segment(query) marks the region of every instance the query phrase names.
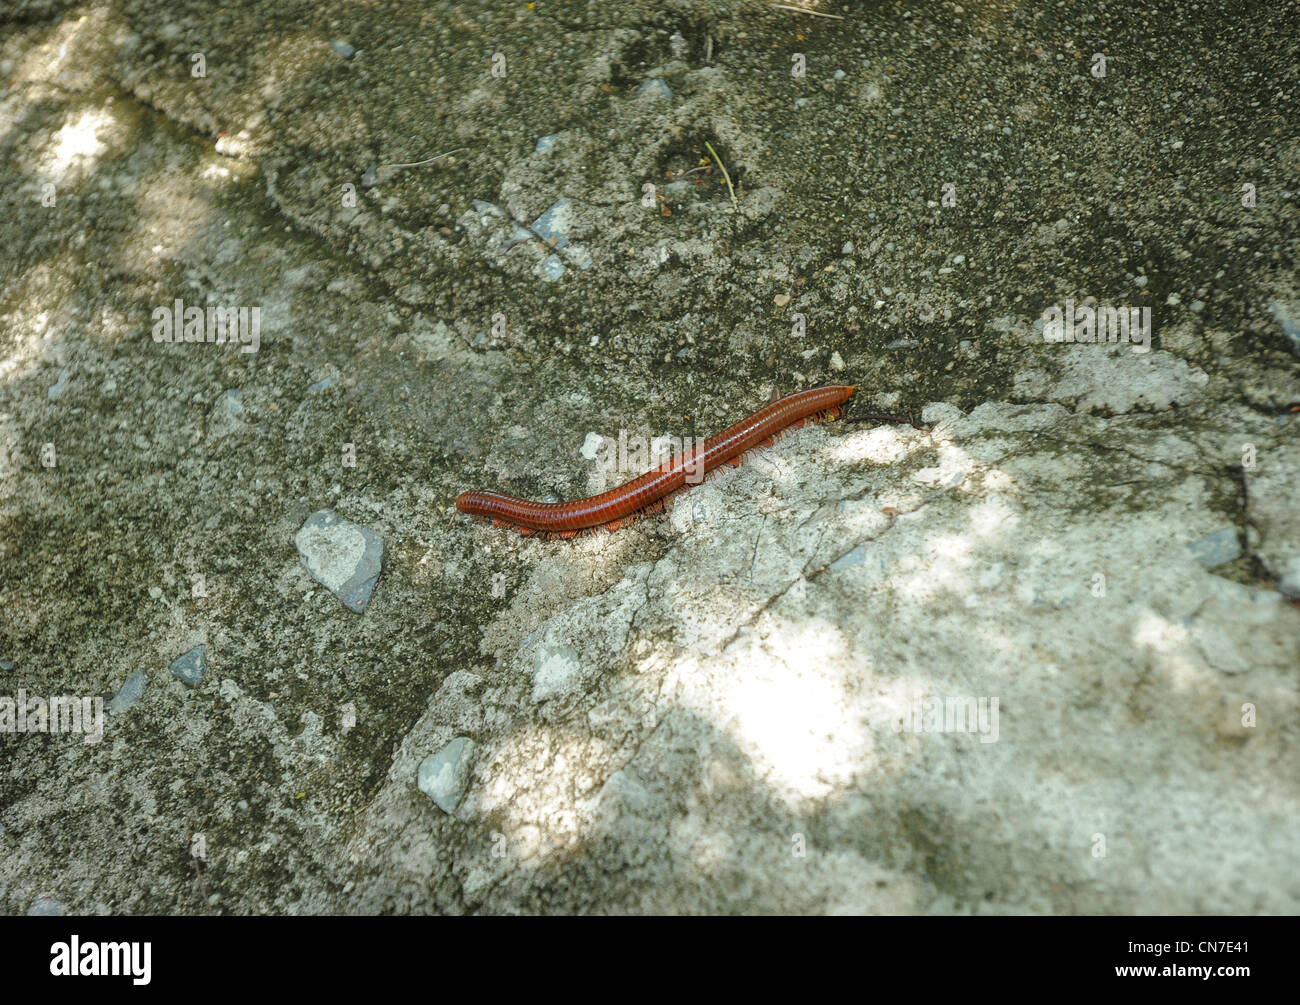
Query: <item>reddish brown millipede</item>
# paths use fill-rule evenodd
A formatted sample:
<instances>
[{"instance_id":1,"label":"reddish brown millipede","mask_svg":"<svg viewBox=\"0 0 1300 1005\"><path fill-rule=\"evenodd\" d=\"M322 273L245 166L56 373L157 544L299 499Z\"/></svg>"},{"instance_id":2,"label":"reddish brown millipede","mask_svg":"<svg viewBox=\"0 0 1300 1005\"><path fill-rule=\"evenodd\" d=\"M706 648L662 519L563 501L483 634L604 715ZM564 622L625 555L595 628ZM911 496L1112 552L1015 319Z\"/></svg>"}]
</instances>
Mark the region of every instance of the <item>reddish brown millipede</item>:
<instances>
[{"instance_id":1,"label":"reddish brown millipede","mask_svg":"<svg viewBox=\"0 0 1300 1005\"><path fill-rule=\"evenodd\" d=\"M854 394L855 386L833 385L804 390L777 400L705 441L703 445L688 449L655 468L617 488L593 496L557 503L538 502L487 491L467 491L455 500L458 510L524 533L567 538L594 528L617 529L644 513L661 507L668 496L688 485L688 475L698 473L701 477L723 464L737 463L746 452L771 443L777 434L819 418L839 416L843 404Z\"/></svg>"}]
</instances>

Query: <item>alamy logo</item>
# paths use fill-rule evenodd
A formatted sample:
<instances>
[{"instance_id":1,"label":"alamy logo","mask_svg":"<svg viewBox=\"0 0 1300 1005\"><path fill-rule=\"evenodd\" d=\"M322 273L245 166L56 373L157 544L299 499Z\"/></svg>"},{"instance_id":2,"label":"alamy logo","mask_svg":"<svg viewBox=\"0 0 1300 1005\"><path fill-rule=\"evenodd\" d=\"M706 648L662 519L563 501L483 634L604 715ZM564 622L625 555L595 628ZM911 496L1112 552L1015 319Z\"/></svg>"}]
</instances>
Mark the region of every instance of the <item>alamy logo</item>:
<instances>
[{"instance_id":1,"label":"alamy logo","mask_svg":"<svg viewBox=\"0 0 1300 1005\"><path fill-rule=\"evenodd\" d=\"M16 697L0 696L0 733L83 733L85 743L96 744L103 740L104 704L102 697L52 696L48 699L36 696L29 698L25 689L18 689Z\"/></svg>"},{"instance_id":2,"label":"alamy logo","mask_svg":"<svg viewBox=\"0 0 1300 1005\"><path fill-rule=\"evenodd\" d=\"M605 474L624 473L640 474L665 463L672 458L681 456L687 484L697 484L704 479L704 437L680 437L666 435L652 439L635 435L629 436L626 429L620 429L617 442L607 438L600 442L596 451L584 452L588 457L597 458L597 468Z\"/></svg>"},{"instance_id":3,"label":"alamy logo","mask_svg":"<svg viewBox=\"0 0 1300 1005\"><path fill-rule=\"evenodd\" d=\"M185 307L183 300L177 298L171 307L159 306L152 311L153 326L152 337L155 342L213 343L239 345L243 353L257 352L260 347L260 307Z\"/></svg>"},{"instance_id":4,"label":"alamy logo","mask_svg":"<svg viewBox=\"0 0 1300 1005\"><path fill-rule=\"evenodd\" d=\"M930 733L950 733L963 732L979 734L981 743L995 743L999 736L999 697L930 697L910 702L910 717L894 722L894 731L899 732Z\"/></svg>"},{"instance_id":5,"label":"alamy logo","mask_svg":"<svg viewBox=\"0 0 1300 1005\"><path fill-rule=\"evenodd\" d=\"M56 942L51 945L50 973L56 976L132 976L134 985L148 985L151 979L151 943L125 942L112 943L80 942L79 937L73 934L69 942Z\"/></svg>"},{"instance_id":6,"label":"alamy logo","mask_svg":"<svg viewBox=\"0 0 1300 1005\"><path fill-rule=\"evenodd\" d=\"M1070 342L1079 343L1118 343L1133 342L1132 351L1139 354L1150 352L1152 329L1150 306L1139 308L1080 305L1076 310L1074 299L1066 299L1064 308L1056 305L1047 308L1042 315L1044 341L1050 343Z\"/></svg>"}]
</instances>

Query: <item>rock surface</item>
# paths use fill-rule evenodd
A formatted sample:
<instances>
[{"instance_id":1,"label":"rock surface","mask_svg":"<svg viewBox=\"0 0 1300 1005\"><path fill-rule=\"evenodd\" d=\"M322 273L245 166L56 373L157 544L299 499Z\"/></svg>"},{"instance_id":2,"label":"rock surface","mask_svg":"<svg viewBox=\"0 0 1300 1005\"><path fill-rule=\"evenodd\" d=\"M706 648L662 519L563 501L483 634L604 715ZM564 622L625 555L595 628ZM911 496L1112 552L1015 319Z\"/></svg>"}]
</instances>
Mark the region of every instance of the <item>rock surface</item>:
<instances>
[{"instance_id":1,"label":"rock surface","mask_svg":"<svg viewBox=\"0 0 1300 1005\"><path fill-rule=\"evenodd\" d=\"M1297 135L1292 121L1300 43L1283 4L1240 15L1201 4L855 5L843 21L782 13L757 0L572 5L390 2L379 15L353 4L123 0L22 5L0 25L0 611L0 694L113 696L102 740L0 734L0 911L48 913L1298 913L1300 581ZM547 542L458 518L452 502L468 487L570 499L637 474L635 443L711 434L784 392L824 383L857 384L849 416L894 411L931 424L833 423L798 430L619 533ZM1152 309L1151 348L1044 341L1044 312L1065 303ZM259 310L259 344L157 340L155 313L182 307ZM220 660L190 688L166 668L200 641ZM1093 39L1111 40L1107 76L1091 73Z\"/></svg>"}]
</instances>

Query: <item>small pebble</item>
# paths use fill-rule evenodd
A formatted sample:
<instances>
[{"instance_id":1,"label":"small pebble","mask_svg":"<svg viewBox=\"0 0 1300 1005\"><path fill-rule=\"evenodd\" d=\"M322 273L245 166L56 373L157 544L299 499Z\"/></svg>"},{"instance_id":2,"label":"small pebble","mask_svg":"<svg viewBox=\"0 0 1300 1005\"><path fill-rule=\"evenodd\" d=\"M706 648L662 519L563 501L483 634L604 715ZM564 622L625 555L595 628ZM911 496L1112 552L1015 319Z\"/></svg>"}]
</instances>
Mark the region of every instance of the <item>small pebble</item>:
<instances>
[{"instance_id":1,"label":"small pebble","mask_svg":"<svg viewBox=\"0 0 1300 1005\"><path fill-rule=\"evenodd\" d=\"M1238 532L1235 527L1226 527L1189 544L1188 547L1197 561L1207 568L1212 568L1238 558L1241 554Z\"/></svg>"},{"instance_id":2,"label":"small pebble","mask_svg":"<svg viewBox=\"0 0 1300 1005\"><path fill-rule=\"evenodd\" d=\"M673 93L669 87L662 79L654 78L643 83L637 90L637 97L649 97L655 99L672 99Z\"/></svg>"},{"instance_id":3,"label":"small pebble","mask_svg":"<svg viewBox=\"0 0 1300 1005\"><path fill-rule=\"evenodd\" d=\"M49 400L57 400L62 397L67 388L67 384L68 368L62 368L55 384L48 387L47 392L47 396Z\"/></svg>"},{"instance_id":4,"label":"small pebble","mask_svg":"<svg viewBox=\"0 0 1300 1005\"><path fill-rule=\"evenodd\" d=\"M1284 333L1292 343L1293 351L1300 356L1300 310L1294 302L1286 302L1276 301L1270 304L1269 309Z\"/></svg>"},{"instance_id":5,"label":"small pebble","mask_svg":"<svg viewBox=\"0 0 1300 1005\"><path fill-rule=\"evenodd\" d=\"M829 567L830 571L838 571L866 561L867 556L865 546L859 545L844 554L831 563Z\"/></svg>"},{"instance_id":6,"label":"small pebble","mask_svg":"<svg viewBox=\"0 0 1300 1005\"><path fill-rule=\"evenodd\" d=\"M445 812L452 814L459 805L469 781L469 766L475 747L474 741L466 736L454 739L439 751L426 757L418 767L417 787Z\"/></svg>"},{"instance_id":7,"label":"small pebble","mask_svg":"<svg viewBox=\"0 0 1300 1005\"><path fill-rule=\"evenodd\" d=\"M1278 591L1292 600L1300 600L1300 555L1290 557L1286 562L1281 575L1278 580Z\"/></svg>"},{"instance_id":8,"label":"small pebble","mask_svg":"<svg viewBox=\"0 0 1300 1005\"><path fill-rule=\"evenodd\" d=\"M542 261L540 268L543 278L549 281L554 281L563 277L565 273L565 267L563 261L556 255L552 254Z\"/></svg>"},{"instance_id":9,"label":"small pebble","mask_svg":"<svg viewBox=\"0 0 1300 1005\"><path fill-rule=\"evenodd\" d=\"M199 684L207 668L205 650L205 645L199 644L172 662L169 669L173 676L192 688Z\"/></svg>"},{"instance_id":10,"label":"small pebble","mask_svg":"<svg viewBox=\"0 0 1300 1005\"><path fill-rule=\"evenodd\" d=\"M531 230L546 244L553 249L562 250L568 245L573 225L573 201L567 198L559 198L547 210L532 223Z\"/></svg>"},{"instance_id":11,"label":"small pebble","mask_svg":"<svg viewBox=\"0 0 1300 1005\"><path fill-rule=\"evenodd\" d=\"M311 515L295 535L294 541L302 565L311 576L331 591L346 608L356 613L362 613L369 602L382 568L384 540L374 532L347 519L328 509L323 509Z\"/></svg>"},{"instance_id":12,"label":"small pebble","mask_svg":"<svg viewBox=\"0 0 1300 1005\"><path fill-rule=\"evenodd\" d=\"M107 706L108 710L116 715L125 711L138 702L143 695L147 681L147 677L144 671L137 671L126 680L121 688L109 702Z\"/></svg>"}]
</instances>

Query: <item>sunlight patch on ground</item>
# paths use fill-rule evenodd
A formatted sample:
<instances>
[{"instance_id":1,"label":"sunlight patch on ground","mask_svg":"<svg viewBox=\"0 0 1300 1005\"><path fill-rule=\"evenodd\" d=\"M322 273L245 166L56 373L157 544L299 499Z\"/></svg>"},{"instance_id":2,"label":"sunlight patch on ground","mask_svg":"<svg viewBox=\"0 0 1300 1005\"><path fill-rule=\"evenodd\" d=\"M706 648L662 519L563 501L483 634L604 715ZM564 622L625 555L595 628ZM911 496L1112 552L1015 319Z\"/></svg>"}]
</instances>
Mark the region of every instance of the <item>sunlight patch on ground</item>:
<instances>
[{"instance_id":1,"label":"sunlight patch on ground","mask_svg":"<svg viewBox=\"0 0 1300 1005\"><path fill-rule=\"evenodd\" d=\"M82 50L91 50L109 29L107 8L101 8L74 20L67 18L52 26L44 40L27 51L10 81L10 87L18 84L41 81L53 83L79 57L85 57Z\"/></svg>"},{"instance_id":2,"label":"sunlight patch on ground","mask_svg":"<svg viewBox=\"0 0 1300 1005\"><path fill-rule=\"evenodd\" d=\"M608 760L611 752L597 749L606 745L594 738L580 733L567 735L545 730L524 730L514 735L494 753L489 766L478 769L486 784L473 788L471 813L478 818L490 815L496 825L507 829L511 852L531 867L540 866L549 855L574 846L583 837L590 815L591 803L604 779L593 776L591 766Z\"/></svg>"},{"instance_id":3,"label":"sunlight patch on ground","mask_svg":"<svg viewBox=\"0 0 1300 1005\"><path fill-rule=\"evenodd\" d=\"M1014 530L1020 522L1020 514L1002 499L994 497L985 500L977 504L972 508L969 519L971 532L980 537L989 537L1001 532Z\"/></svg>"},{"instance_id":4,"label":"sunlight patch on ground","mask_svg":"<svg viewBox=\"0 0 1300 1005\"><path fill-rule=\"evenodd\" d=\"M0 351L0 380L11 380L24 373L42 360L49 342L55 337L57 325L47 301L36 300L18 305L8 317L5 326L11 342Z\"/></svg>"},{"instance_id":5,"label":"sunlight patch on ground","mask_svg":"<svg viewBox=\"0 0 1300 1005\"><path fill-rule=\"evenodd\" d=\"M975 539L967 533L955 533L936 536L928 540L926 553L903 556L898 562L894 588L900 597L918 603L932 599L944 590L962 594L973 588L968 574L972 567Z\"/></svg>"},{"instance_id":6,"label":"sunlight patch on ground","mask_svg":"<svg viewBox=\"0 0 1300 1005\"><path fill-rule=\"evenodd\" d=\"M107 108L83 109L75 114L54 136L47 159L41 165L41 175L57 183L66 181L70 175L74 166L84 170L92 168L106 147L100 137L114 122Z\"/></svg>"},{"instance_id":7,"label":"sunlight patch on ground","mask_svg":"<svg viewBox=\"0 0 1300 1005\"><path fill-rule=\"evenodd\" d=\"M847 662L847 642L838 628L824 623L785 622L761 640L752 637L746 650L735 655L735 674L719 675L717 701L728 714L718 725L727 731L753 760L755 771L782 797L793 803L824 798L849 783L854 772L860 769L871 741L862 724L861 714L845 690L843 672Z\"/></svg>"},{"instance_id":8,"label":"sunlight patch on ground","mask_svg":"<svg viewBox=\"0 0 1300 1005\"><path fill-rule=\"evenodd\" d=\"M904 438L897 427L881 426L860 433L842 436L828 451L830 459L843 463L852 463L865 461L885 465L896 463L915 451L927 449L930 445L925 438L917 438L914 443Z\"/></svg>"},{"instance_id":9,"label":"sunlight patch on ground","mask_svg":"<svg viewBox=\"0 0 1300 1005\"><path fill-rule=\"evenodd\" d=\"M204 165L200 171L200 175L203 179L214 182L228 182L234 179L229 166L215 162L211 162Z\"/></svg>"},{"instance_id":10,"label":"sunlight patch on ground","mask_svg":"<svg viewBox=\"0 0 1300 1005\"><path fill-rule=\"evenodd\" d=\"M1149 613L1134 626L1132 641L1139 650L1145 649L1154 663L1170 681L1176 691L1202 691L1219 685L1218 675L1207 666L1194 649L1194 644L1188 629L1154 613Z\"/></svg>"}]
</instances>

